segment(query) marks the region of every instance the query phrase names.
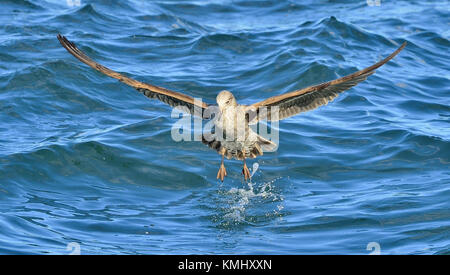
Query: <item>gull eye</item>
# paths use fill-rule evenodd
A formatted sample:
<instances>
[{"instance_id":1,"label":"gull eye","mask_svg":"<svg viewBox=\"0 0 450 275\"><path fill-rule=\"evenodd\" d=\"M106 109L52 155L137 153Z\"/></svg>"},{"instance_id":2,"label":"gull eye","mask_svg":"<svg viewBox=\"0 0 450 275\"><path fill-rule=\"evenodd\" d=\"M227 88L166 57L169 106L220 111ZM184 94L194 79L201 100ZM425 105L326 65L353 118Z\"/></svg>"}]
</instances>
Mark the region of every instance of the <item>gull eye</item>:
<instances>
[{"instance_id":1,"label":"gull eye","mask_svg":"<svg viewBox=\"0 0 450 275\"><path fill-rule=\"evenodd\" d=\"M227 100L226 102L227 106L230 102L230 100Z\"/></svg>"}]
</instances>

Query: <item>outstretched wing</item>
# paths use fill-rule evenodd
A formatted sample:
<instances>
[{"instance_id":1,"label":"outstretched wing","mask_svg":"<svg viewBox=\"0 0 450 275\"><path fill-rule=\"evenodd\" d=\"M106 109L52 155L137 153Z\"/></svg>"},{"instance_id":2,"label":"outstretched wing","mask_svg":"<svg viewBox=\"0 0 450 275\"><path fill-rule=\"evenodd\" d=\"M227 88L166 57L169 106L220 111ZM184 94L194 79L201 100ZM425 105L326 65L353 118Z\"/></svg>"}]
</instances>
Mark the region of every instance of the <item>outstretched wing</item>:
<instances>
[{"instance_id":1,"label":"outstretched wing","mask_svg":"<svg viewBox=\"0 0 450 275\"><path fill-rule=\"evenodd\" d=\"M193 98L187 95L149 84L138 81L130 78L114 71L96 62L76 47L76 45L63 36L58 34L57 38L65 49L75 57L92 68L106 75L116 79L130 86L135 88L140 92L146 96L153 99L157 99L173 107L183 106L187 108L191 114L197 114L198 112L201 117L203 112L209 105ZM194 109L199 110L195 112L194 113Z\"/></svg>"},{"instance_id":2,"label":"outstretched wing","mask_svg":"<svg viewBox=\"0 0 450 275\"><path fill-rule=\"evenodd\" d=\"M251 124L263 119L272 120L280 120L297 114L303 112L309 111L327 103L335 98L342 92L354 86L363 81L369 76L374 73L376 69L383 65L394 57L407 45L405 41L398 49L386 58L369 67L338 79L309 87L269 98L265 100L248 106L247 111L249 114L249 121Z\"/></svg>"}]
</instances>

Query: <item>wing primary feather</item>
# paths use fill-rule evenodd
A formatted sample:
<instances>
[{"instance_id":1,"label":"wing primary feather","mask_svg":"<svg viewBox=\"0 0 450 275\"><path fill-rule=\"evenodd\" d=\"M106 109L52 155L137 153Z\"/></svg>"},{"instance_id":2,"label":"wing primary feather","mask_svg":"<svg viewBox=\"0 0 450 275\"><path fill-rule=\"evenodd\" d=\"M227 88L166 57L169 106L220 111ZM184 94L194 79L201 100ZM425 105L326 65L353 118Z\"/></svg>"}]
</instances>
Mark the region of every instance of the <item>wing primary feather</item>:
<instances>
[{"instance_id":1,"label":"wing primary feather","mask_svg":"<svg viewBox=\"0 0 450 275\"><path fill-rule=\"evenodd\" d=\"M187 95L169 90L165 88L149 84L135 80L112 70L96 62L79 49L77 48L75 44L59 33L57 37L62 46L77 59L94 69L106 75L116 79L136 89L148 97L157 99L173 107L180 106L187 106L192 115L195 106L204 109L208 107L209 105L203 102L195 100L191 97Z\"/></svg>"},{"instance_id":2,"label":"wing primary feather","mask_svg":"<svg viewBox=\"0 0 450 275\"><path fill-rule=\"evenodd\" d=\"M405 41L399 48L387 57L371 66L341 78L287 93L269 98L260 102L251 105L247 107L247 111L251 113L250 117L254 118L249 123L253 124L260 120L265 119L271 120L273 116L272 114L271 107L276 107L279 112L278 119L286 118L296 114L314 109L329 102L339 95L343 91L347 90L361 82L371 75L380 67L396 56L406 45ZM264 107L269 109L261 113L260 109ZM267 115L259 116L263 113Z\"/></svg>"}]
</instances>

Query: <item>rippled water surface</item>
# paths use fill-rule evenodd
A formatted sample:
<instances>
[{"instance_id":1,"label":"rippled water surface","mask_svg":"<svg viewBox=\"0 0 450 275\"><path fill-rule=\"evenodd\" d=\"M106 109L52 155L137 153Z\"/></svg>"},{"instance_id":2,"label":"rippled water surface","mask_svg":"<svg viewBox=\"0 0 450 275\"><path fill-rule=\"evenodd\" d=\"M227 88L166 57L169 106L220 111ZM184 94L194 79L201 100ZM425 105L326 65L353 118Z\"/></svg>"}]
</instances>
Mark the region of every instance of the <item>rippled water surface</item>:
<instances>
[{"instance_id":1,"label":"rippled water surface","mask_svg":"<svg viewBox=\"0 0 450 275\"><path fill-rule=\"evenodd\" d=\"M450 254L450 248L450 81L450 22L450 1L381 1L381 6L369 5L377 1L175 1L1 0L0 20L0 254L68 254L67 245L72 242L79 243L82 254L198 254L207 253L230 254L369 254L367 244L377 242L383 254ZM381 68L365 82L346 92L325 107L284 120L280 124L280 146L278 151L250 161L248 166L259 165L250 183L243 182L241 162L226 161L228 175L223 184L215 179L221 157L199 142L175 142L171 137L171 127L178 120L170 116L171 108L159 102L149 100L131 88L91 69L68 54L55 39L58 32L66 35L97 61L131 77L214 102L218 91L230 89L241 103L248 104L279 94L343 76L370 65L389 54L405 41L409 44L396 58Z\"/></svg>"}]
</instances>

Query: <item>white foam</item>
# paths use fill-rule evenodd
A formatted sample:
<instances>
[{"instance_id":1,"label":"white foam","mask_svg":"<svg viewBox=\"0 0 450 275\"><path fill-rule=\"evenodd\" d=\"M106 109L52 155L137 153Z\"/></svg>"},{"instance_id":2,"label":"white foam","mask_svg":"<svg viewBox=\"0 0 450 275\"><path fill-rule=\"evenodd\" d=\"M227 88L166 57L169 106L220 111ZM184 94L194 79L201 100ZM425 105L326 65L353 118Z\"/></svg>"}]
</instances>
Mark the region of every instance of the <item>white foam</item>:
<instances>
[{"instance_id":1,"label":"white foam","mask_svg":"<svg viewBox=\"0 0 450 275\"><path fill-rule=\"evenodd\" d=\"M278 201L283 201L283 197L275 192L274 191L273 183L280 178L267 182L260 184L249 182L247 183L247 187L242 188L238 188L234 187L229 190L225 193L226 197L229 197L228 204L229 202L229 206L224 217L225 221L240 222L247 222L245 219L247 209L258 206L255 204L261 203L261 201L254 201L259 198L265 201L273 202ZM271 215L275 213L279 213L284 207L279 204L275 209L266 213L260 213L264 216Z\"/></svg>"}]
</instances>

